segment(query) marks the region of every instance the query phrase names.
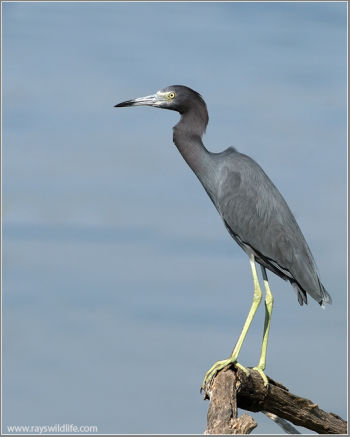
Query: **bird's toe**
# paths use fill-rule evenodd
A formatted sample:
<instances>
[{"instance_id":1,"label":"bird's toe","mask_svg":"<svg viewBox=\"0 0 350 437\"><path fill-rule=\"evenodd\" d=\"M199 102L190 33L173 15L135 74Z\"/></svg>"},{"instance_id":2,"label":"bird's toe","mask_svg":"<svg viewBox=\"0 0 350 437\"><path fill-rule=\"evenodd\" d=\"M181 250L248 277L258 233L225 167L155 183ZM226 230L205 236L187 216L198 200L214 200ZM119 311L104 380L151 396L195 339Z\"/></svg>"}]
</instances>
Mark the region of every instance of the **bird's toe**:
<instances>
[{"instance_id":1,"label":"bird's toe","mask_svg":"<svg viewBox=\"0 0 350 437\"><path fill-rule=\"evenodd\" d=\"M204 399L209 398L208 394L210 390L213 381L217 373L226 367L233 365L237 368L241 369L248 377L250 375L250 371L248 369L237 362L235 357L230 357L229 359L217 361L206 373L200 390L201 393L204 392Z\"/></svg>"},{"instance_id":2,"label":"bird's toe","mask_svg":"<svg viewBox=\"0 0 350 437\"><path fill-rule=\"evenodd\" d=\"M250 374L250 373L249 369L240 364L241 363L235 362L234 365L235 367L241 369L248 377Z\"/></svg>"},{"instance_id":3,"label":"bird's toe","mask_svg":"<svg viewBox=\"0 0 350 437\"><path fill-rule=\"evenodd\" d=\"M229 365L231 365L233 362L231 358L229 358L229 359L217 361L206 373L204 378L202 384L200 391L205 393L205 398L207 397L207 393L210 388L212 382L217 373L221 370Z\"/></svg>"},{"instance_id":4,"label":"bird's toe","mask_svg":"<svg viewBox=\"0 0 350 437\"><path fill-rule=\"evenodd\" d=\"M267 387L269 383L268 384L268 379L265 373L264 374L264 370L258 366L257 366L252 369L258 371L263 380L265 388L266 387Z\"/></svg>"}]
</instances>

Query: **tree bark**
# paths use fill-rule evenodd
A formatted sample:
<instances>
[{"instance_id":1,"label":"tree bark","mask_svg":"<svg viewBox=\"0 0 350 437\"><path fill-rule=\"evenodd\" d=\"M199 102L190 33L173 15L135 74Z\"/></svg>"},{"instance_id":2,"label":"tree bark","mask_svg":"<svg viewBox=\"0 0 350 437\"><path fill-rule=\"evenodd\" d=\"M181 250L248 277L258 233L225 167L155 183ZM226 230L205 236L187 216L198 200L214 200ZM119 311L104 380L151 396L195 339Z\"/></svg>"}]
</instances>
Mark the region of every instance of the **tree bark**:
<instances>
[{"instance_id":1,"label":"tree bark","mask_svg":"<svg viewBox=\"0 0 350 437\"><path fill-rule=\"evenodd\" d=\"M269 385L265 387L259 372L250 369L249 377L240 369L228 367L218 373L205 393L205 399L211 399L208 412L206 434L249 434L257 425L253 418L247 414L237 417L237 407L246 410L254 412L266 412L274 414L293 423L294 425L301 426L321 434L347 434L347 422L336 414L326 412L319 408L317 404L309 400L290 393L288 389L281 384L269 378Z\"/></svg>"},{"instance_id":2,"label":"tree bark","mask_svg":"<svg viewBox=\"0 0 350 437\"><path fill-rule=\"evenodd\" d=\"M247 414L244 414L238 418L237 409L237 388L236 384L239 382L235 372L222 371L218 373L213 383L213 389L210 394L210 403L207 418L207 428L204 434L249 434L257 425L253 418Z\"/></svg>"}]
</instances>

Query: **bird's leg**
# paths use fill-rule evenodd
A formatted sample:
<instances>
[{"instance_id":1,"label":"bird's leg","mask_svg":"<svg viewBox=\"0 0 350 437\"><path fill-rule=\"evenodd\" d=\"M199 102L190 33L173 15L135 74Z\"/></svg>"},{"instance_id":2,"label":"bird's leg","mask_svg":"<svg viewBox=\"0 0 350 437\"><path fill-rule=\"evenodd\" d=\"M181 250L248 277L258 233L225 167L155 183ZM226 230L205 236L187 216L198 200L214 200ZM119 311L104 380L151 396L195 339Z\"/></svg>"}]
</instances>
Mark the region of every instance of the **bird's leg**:
<instances>
[{"instance_id":1,"label":"bird's leg","mask_svg":"<svg viewBox=\"0 0 350 437\"><path fill-rule=\"evenodd\" d=\"M262 377L264 381L264 385L267 386L268 384L268 380L264 372L266 364L266 356L268 340L272 312L274 299L269 286L267 275L265 267L261 266L263 278L264 285L266 293L265 298L265 315L264 328L263 339L260 358L258 366L253 368L258 371Z\"/></svg>"},{"instance_id":2,"label":"bird's leg","mask_svg":"<svg viewBox=\"0 0 350 437\"><path fill-rule=\"evenodd\" d=\"M242 331L236 344L230 357L237 359L243 343L249 328L262 299L262 292L260 286L256 269L254 255L251 255L249 259L252 271L253 278L254 284L254 290L253 301Z\"/></svg>"},{"instance_id":3,"label":"bird's leg","mask_svg":"<svg viewBox=\"0 0 350 437\"><path fill-rule=\"evenodd\" d=\"M259 282L255 264L255 259L252 253L249 258L250 263L253 277L254 285L254 290L253 301L244 325L240 335L231 355L228 359L216 362L208 371L205 376L202 385L201 390L206 390L216 373L225 367L232 364L246 372L249 376L249 371L244 367L236 362L243 343L249 328L262 299L262 293Z\"/></svg>"}]
</instances>

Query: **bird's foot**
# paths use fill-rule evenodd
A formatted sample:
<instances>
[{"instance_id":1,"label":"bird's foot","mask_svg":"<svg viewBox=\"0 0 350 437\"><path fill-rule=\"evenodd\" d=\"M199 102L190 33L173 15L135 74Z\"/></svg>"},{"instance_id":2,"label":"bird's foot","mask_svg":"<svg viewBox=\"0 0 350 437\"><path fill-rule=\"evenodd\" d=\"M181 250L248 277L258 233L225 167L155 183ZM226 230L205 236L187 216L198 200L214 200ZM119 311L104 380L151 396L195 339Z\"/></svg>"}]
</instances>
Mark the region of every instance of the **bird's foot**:
<instances>
[{"instance_id":1,"label":"bird's foot","mask_svg":"<svg viewBox=\"0 0 350 437\"><path fill-rule=\"evenodd\" d=\"M248 369L243 366L236 361L236 357L231 357L225 360L217 361L206 373L201 387L200 392L204 391L204 399L208 398L207 393L209 390L212 382L214 378L218 372L226 367L233 365L237 368L238 368L245 372L248 377L250 373Z\"/></svg>"},{"instance_id":2,"label":"bird's foot","mask_svg":"<svg viewBox=\"0 0 350 437\"><path fill-rule=\"evenodd\" d=\"M268 379L265 373L264 372L264 368L257 366L252 369L258 371L264 382L264 386L267 387L268 385Z\"/></svg>"},{"instance_id":3,"label":"bird's foot","mask_svg":"<svg viewBox=\"0 0 350 437\"><path fill-rule=\"evenodd\" d=\"M237 362L236 363L235 361L234 366L237 368L241 369L246 375L247 376L251 375L250 374L250 370L249 372L248 368L244 367L244 366Z\"/></svg>"}]
</instances>

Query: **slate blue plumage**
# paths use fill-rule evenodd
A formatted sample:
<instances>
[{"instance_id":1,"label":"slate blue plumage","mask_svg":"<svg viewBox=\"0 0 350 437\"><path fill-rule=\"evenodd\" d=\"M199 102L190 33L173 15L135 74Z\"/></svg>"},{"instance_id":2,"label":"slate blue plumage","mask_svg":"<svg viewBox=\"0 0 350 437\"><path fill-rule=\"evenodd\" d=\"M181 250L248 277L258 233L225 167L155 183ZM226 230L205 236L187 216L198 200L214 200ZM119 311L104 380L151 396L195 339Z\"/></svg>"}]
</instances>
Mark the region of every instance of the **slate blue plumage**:
<instances>
[{"instance_id":1,"label":"slate blue plumage","mask_svg":"<svg viewBox=\"0 0 350 437\"><path fill-rule=\"evenodd\" d=\"M173 141L185 160L199 179L223 220L225 226L232 237L248 255L251 262L255 291L253 304L240 338L229 360L217 362L207 374L202 387L206 388L207 383L215 373L226 365L236 361L240 348L255 312L261 301L261 292L255 269L255 261L261 265L265 288L267 293L264 338L260 363L257 368L267 384L267 379L264 373L266 351L273 301L268 284L266 268L292 284L296 292L299 304L307 303L308 294L321 305L331 302L331 298L319 278L315 262L307 243L288 205L279 191L259 165L253 159L231 147L220 153L212 153L203 146L202 138L209 120L206 104L200 94L185 86L175 85L165 88L152 95L123 102L115 107L147 105L176 111L181 114L181 120L173 127Z\"/></svg>"}]
</instances>

